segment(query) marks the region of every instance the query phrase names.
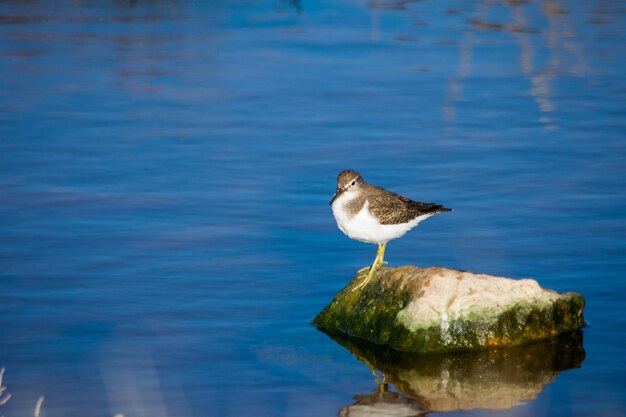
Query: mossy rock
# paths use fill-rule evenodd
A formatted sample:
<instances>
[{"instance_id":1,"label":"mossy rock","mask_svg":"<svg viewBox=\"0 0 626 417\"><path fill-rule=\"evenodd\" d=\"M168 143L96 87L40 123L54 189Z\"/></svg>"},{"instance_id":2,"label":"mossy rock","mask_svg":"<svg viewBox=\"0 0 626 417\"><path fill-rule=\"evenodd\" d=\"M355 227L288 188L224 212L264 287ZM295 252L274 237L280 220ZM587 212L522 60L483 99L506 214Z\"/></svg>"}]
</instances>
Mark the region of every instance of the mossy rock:
<instances>
[{"instance_id":1,"label":"mossy rock","mask_svg":"<svg viewBox=\"0 0 626 417\"><path fill-rule=\"evenodd\" d=\"M516 346L578 329L584 324L583 313L585 302L582 296L576 293L560 293L540 288L536 281L530 279L516 280L437 267L425 268L404 266L395 268L381 268L367 285L353 291L365 276L366 272L357 275L313 321L318 327L342 332L353 337L358 337L405 352L422 353L432 353L475 350L498 346Z\"/></svg>"}]
</instances>

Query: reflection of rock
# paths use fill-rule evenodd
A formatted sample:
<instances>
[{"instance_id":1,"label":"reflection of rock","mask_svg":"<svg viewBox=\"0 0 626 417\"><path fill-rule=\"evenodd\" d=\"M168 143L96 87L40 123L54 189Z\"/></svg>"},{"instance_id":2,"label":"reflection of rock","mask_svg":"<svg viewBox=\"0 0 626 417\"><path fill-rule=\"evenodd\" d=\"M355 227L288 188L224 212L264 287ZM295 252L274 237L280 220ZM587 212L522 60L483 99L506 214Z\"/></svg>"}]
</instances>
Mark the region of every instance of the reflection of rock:
<instances>
[{"instance_id":1,"label":"reflection of rock","mask_svg":"<svg viewBox=\"0 0 626 417\"><path fill-rule=\"evenodd\" d=\"M353 291L366 272L356 276L313 321L317 326L356 336L406 352L427 353L473 350L496 346L512 346L524 344L580 328L584 323L583 317L584 299L577 293L560 293L540 288L536 281L528 279L516 280L476 274L438 267L420 268L406 266L395 268L382 268L367 285L357 291Z\"/></svg>"},{"instance_id":2,"label":"reflection of rock","mask_svg":"<svg viewBox=\"0 0 626 417\"><path fill-rule=\"evenodd\" d=\"M401 415L415 415L420 411L424 412L484 408L508 408L533 399L543 390L545 384L553 382L560 371L580 367L585 355L582 345L582 333L576 332L523 347L501 348L459 354L417 355L400 352L359 339L349 337L339 333L328 333L330 337L349 350L372 370L380 370L386 383L394 384L398 390L415 400L416 404L410 405L410 401L398 409L416 410L411 414L396 414Z\"/></svg>"},{"instance_id":3,"label":"reflection of rock","mask_svg":"<svg viewBox=\"0 0 626 417\"><path fill-rule=\"evenodd\" d=\"M342 408L339 413L339 417L371 417L375 416L394 417L414 417L423 415L425 413L420 408L416 401L401 394L388 391L384 391L368 395L358 395L354 397L357 401L353 404Z\"/></svg>"}]
</instances>

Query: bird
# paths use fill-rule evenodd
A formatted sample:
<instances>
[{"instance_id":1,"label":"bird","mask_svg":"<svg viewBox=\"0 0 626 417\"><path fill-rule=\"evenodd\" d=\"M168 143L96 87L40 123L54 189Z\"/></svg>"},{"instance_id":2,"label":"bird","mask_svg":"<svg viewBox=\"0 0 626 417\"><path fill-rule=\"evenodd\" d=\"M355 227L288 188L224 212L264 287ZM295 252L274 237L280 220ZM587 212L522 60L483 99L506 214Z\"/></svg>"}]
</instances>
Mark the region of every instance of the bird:
<instances>
[{"instance_id":1,"label":"bird","mask_svg":"<svg viewBox=\"0 0 626 417\"><path fill-rule=\"evenodd\" d=\"M353 291L366 285L371 279L379 268L385 263L384 256L387 243L392 240L402 236L415 227L422 221L436 214L453 211L439 204L418 202L366 182L358 172L351 170L344 170L338 174L336 191L330 203L333 215L340 230L350 238L359 241L378 245L377 254L364 280L351 290Z\"/></svg>"}]
</instances>

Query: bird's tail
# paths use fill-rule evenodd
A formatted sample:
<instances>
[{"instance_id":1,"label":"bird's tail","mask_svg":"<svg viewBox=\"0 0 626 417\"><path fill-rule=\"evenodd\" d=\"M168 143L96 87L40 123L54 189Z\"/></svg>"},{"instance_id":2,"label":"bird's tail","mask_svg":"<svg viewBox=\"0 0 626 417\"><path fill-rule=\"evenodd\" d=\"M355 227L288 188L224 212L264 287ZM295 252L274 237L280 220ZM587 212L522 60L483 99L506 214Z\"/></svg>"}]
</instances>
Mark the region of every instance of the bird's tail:
<instances>
[{"instance_id":1,"label":"bird's tail","mask_svg":"<svg viewBox=\"0 0 626 417\"><path fill-rule=\"evenodd\" d=\"M452 212L453 210L454 209L444 207L443 205L434 205L431 209L430 211L433 213L439 213L448 212Z\"/></svg>"}]
</instances>

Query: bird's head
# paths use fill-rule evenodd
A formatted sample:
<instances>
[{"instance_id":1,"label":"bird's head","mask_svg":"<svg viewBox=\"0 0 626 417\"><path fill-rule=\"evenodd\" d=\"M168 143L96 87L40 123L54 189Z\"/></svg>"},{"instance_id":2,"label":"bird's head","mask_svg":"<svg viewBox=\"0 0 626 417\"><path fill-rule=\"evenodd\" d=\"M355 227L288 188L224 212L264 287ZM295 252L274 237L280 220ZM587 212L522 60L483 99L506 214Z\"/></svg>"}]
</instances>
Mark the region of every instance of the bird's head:
<instances>
[{"instance_id":1,"label":"bird's head","mask_svg":"<svg viewBox=\"0 0 626 417\"><path fill-rule=\"evenodd\" d=\"M364 183L364 181L359 173L355 171L349 170L345 170L339 173L337 181L337 188L335 193L330 203L331 206L337 198L345 193L353 193L357 192Z\"/></svg>"}]
</instances>

